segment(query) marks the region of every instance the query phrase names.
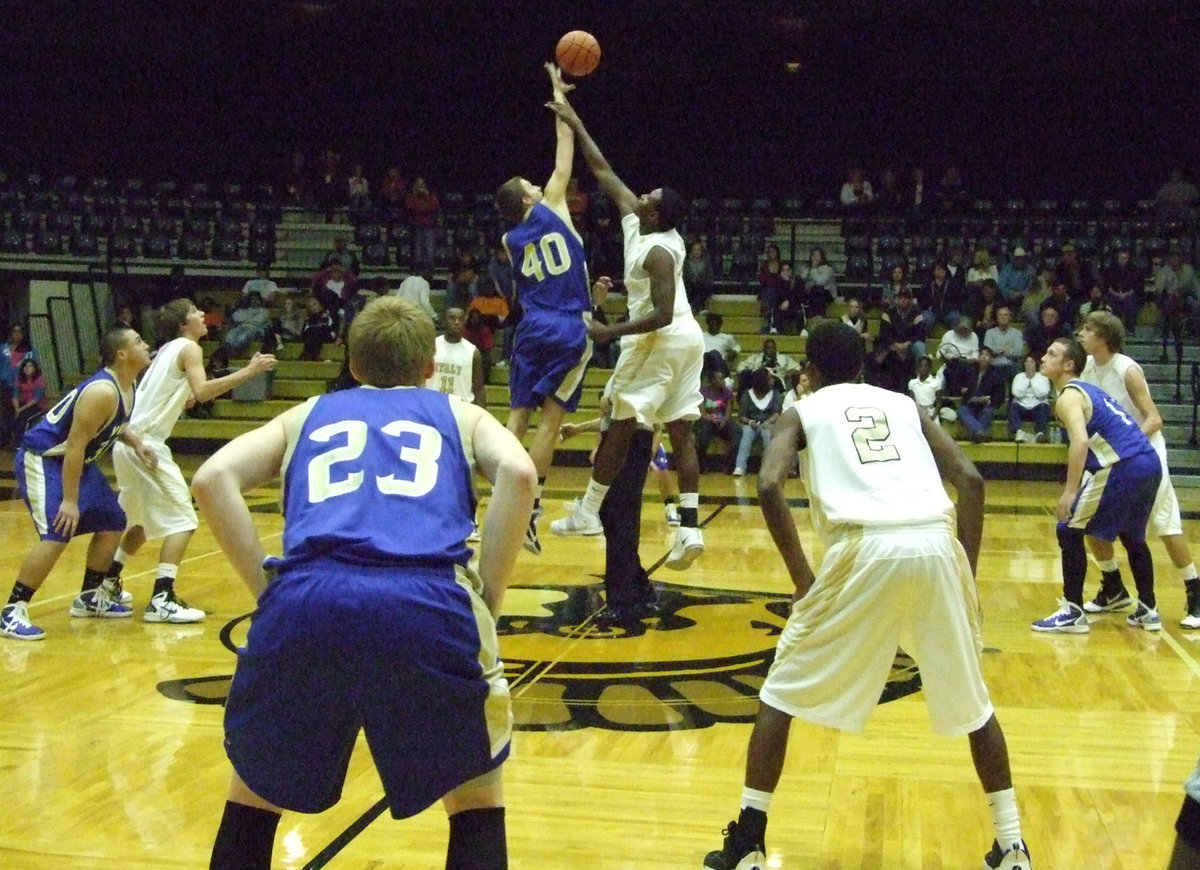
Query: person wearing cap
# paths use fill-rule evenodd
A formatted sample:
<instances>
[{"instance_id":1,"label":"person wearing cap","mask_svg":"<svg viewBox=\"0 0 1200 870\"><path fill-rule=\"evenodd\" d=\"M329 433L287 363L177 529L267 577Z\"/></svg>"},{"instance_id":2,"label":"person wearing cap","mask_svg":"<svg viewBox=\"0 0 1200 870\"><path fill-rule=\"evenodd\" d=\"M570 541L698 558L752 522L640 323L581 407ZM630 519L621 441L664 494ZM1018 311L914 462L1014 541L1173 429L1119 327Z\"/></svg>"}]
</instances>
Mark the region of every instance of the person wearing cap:
<instances>
[{"instance_id":1,"label":"person wearing cap","mask_svg":"<svg viewBox=\"0 0 1200 870\"><path fill-rule=\"evenodd\" d=\"M1185 316L1191 320L1195 332L1195 322L1200 316L1200 283L1191 264L1184 260L1181 247L1174 243L1169 246L1165 261L1156 270L1152 287L1152 293L1162 312L1162 358L1166 359L1168 338L1173 336L1177 349L1181 348Z\"/></svg>"},{"instance_id":2,"label":"person wearing cap","mask_svg":"<svg viewBox=\"0 0 1200 870\"><path fill-rule=\"evenodd\" d=\"M722 332L723 319L720 314L709 312L706 317L707 330L704 336L704 367L709 370L718 370L728 377L735 361L741 350L740 346L732 335Z\"/></svg>"},{"instance_id":3,"label":"person wearing cap","mask_svg":"<svg viewBox=\"0 0 1200 870\"><path fill-rule=\"evenodd\" d=\"M998 286L1002 299L1014 305L1019 305L1021 300L1029 290L1035 278L1035 271L1029 260L1026 250L1019 245L1013 249L1009 259L1000 270L998 280Z\"/></svg>"},{"instance_id":4,"label":"person wearing cap","mask_svg":"<svg viewBox=\"0 0 1200 870\"><path fill-rule=\"evenodd\" d=\"M877 368L881 377L879 385L898 392L904 392L915 368L916 360L925 355L925 320L914 300L911 288L905 284L898 287L895 301L881 314L879 337L873 359L868 366L868 371Z\"/></svg>"},{"instance_id":5,"label":"person wearing cap","mask_svg":"<svg viewBox=\"0 0 1200 870\"><path fill-rule=\"evenodd\" d=\"M1061 252L1062 256L1056 268L1056 281L1065 284L1069 295L1077 305L1090 296L1092 287L1099 285L1099 278L1091 262L1080 257L1073 243L1068 242L1062 246Z\"/></svg>"},{"instance_id":6,"label":"person wearing cap","mask_svg":"<svg viewBox=\"0 0 1200 870\"><path fill-rule=\"evenodd\" d=\"M1132 333L1136 326L1137 318L1145 296L1146 272L1132 261L1131 253L1128 247L1122 247L1117 252L1114 262L1104 273L1102 281L1109 304L1122 320L1127 332Z\"/></svg>"}]
</instances>

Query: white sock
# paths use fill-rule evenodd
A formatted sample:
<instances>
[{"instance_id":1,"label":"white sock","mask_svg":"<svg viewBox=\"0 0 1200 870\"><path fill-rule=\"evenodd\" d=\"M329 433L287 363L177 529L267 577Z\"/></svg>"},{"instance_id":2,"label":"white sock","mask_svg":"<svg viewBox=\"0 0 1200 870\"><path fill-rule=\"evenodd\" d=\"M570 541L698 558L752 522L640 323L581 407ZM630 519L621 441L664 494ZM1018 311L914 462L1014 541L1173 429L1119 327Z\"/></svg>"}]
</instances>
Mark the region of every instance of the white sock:
<instances>
[{"instance_id":1,"label":"white sock","mask_svg":"<svg viewBox=\"0 0 1200 870\"><path fill-rule=\"evenodd\" d=\"M741 807L759 810L765 814L769 812L770 807L774 793L752 789L748 787L744 787L741 800Z\"/></svg>"},{"instance_id":2,"label":"white sock","mask_svg":"<svg viewBox=\"0 0 1200 870\"><path fill-rule=\"evenodd\" d=\"M699 494L696 492L692 492L688 493L681 493L679 497L679 503L681 508L694 508L698 509L699 503Z\"/></svg>"},{"instance_id":3,"label":"white sock","mask_svg":"<svg viewBox=\"0 0 1200 870\"><path fill-rule=\"evenodd\" d=\"M596 482L594 478L589 481L588 486L580 502L579 511L592 515L598 515L599 510L604 498L610 487L607 485L602 485Z\"/></svg>"},{"instance_id":4,"label":"white sock","mask_svg":"<svg viewBox=\"0 0 1200 870\"><path fill-rule=\"evenodd\" d=\"M1015 792L1013 788L985 794L992 813L996 840L1003 850L1010 846L1021 842L1022 838L1021 833L1019 815L1015 799Z\"/></svg>"},{"instance_id":5,"label":"white sock","mask_svg":"<svg viewBox=\"0 0 1200 870\"><path fill-rule=\"evenodd\" d=\"M113 557L113 561L122 566L126 564L129 557L129 554L121 547L119 545Z\"/></svg>"},{"instance_id":6,"label":"white sock","mask_svg":"<svg viewBox=\"0 0 1200 870\"><path fill-rule=\"evenodd\" d=\"M168 578L172 580L176 579L178 574L179 566L175 564L165 563L159 562L157 569L156 578Z\"/></svg>"},{"instance_id":7,"label":"white sock","mask_svg":"<svg viewBox=\"0 0 1200 870\"><path fill-rule=\"evenodd\" d=\"M1181 578L1185 582L1193 579L1197 579L1198 575L1197 569L1195 563L1193 562L1184 567L1179 569Z\"/></svg>"},{"instance_id":8,"label":"white sock","mask_svg":"<svg viewBox=\"0 0 1200 870\"><path fill-rule=\"evenodd\" d=\"M1097 563L1102 572L1110 572L1118 570L1118 563L1115 558L1103 561L1097 559Z\"/></svg>"}]
</instances>

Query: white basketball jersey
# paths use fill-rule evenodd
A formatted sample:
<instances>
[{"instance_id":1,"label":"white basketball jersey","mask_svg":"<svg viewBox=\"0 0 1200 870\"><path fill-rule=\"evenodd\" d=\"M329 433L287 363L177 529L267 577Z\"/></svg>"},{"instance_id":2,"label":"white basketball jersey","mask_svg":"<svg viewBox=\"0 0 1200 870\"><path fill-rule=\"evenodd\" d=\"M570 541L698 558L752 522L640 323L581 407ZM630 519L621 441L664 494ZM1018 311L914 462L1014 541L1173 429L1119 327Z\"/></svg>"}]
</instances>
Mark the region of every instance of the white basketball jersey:
<instances>
[{"instance_id":1,"label":"white basketball jersey","mask_svg":"<svg viewBox=\"0 0 1200 870\"><path fill-rule=\"evenodd\" d=\"M672 323L656 331L662 334L681 335L701 331L693 316L682 277L683 264L686 258L686 249L682 238L676 230L641 235L639 219L636 214L628 214L622 220L624 239L625 286L630 321L650 315L654 308L651 296L651 280L644 267L645 258L654 247L661 247L670 254L674 262L675 296ZM645 336L635 335L628 338L639 339Z\"/></svg>"},{"instance_id":2,"label":"white basketball jersey","mask_svg":"<svg viewBox=\"0 0 1200 870\"><path fill-rule=\"evenodd\" d=\"M808 445L802 452L814 526L819 534L826 538L837 524L882 525L923 524L943 517L953 519L954 507L946 493L911 397L865 384L837 384L825 386L793 405L790 412L799 414Z\"/></svg>"},{"instance_id":3,"label":"white basketball jersey","mask_svg":"<svg viewBox=\"0 0 1200 870\"><path fill-rule=\"evenodd\" d=\"M459 397L469 403L474 401L472 376L475 345L464 338L456 342L448 342L443 335L436 337L436 346L434 359L435 369L433 376L425 383L428 388Z\"/></svg>"},{"instance_id":4,"label":"white basketball jersey","mask_svg":"<svg viewBox=\"0 0 1200 870\"><path fill-rule=\"evenodd\" d=\"M1123 410L1131 416L1141 427L1146 419L1134 403L1126 387L1125 378L1130 369L1142 370L1137 362L1125 354L1115 353L1107 364L1098 365L1093 357L1089 355L1080 379L1099 387L1111 396ZM1149 437L1151 444L1163 460L1165 468L1166 452L1165 440L1161 429Z\"/></svg>"},{"instance_id":5,"label":"white basketball jersey","mask_svg":"<svg viewBox=\"0 0 1200 870\"><path fill-rule=\"evenodd\" d=\"M179 337L164 344L156 353L149 367L139 381L136 390L136 400L130 423L142 436L161 442L166 441L192 395L186 376L179 363L179 355L187 345L196 343L191 338Z\"/></svg>"}]
</instances>

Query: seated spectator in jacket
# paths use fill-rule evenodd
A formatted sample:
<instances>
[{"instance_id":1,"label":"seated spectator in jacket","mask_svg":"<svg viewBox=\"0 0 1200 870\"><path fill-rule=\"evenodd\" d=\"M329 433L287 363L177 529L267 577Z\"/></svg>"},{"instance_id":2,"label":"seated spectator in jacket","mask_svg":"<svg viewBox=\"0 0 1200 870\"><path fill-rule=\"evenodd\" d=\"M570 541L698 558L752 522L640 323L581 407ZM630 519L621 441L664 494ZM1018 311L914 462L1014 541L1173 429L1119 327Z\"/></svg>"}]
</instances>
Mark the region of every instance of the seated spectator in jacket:
<instances>
[{"instance_id":1,"label":"seated spectator in jacket","mask_svg":"<svg viewBox=\"0 0 1200 870\"><path fill-rule=\"evenodd\" d=\"M1145 272L1132 262L1131 253L1128 248L1122 248L1117 251L1114 263L1103 275L1102 280L1110 307L1122 320L1128 333L1131 335L1136 326L1138 315L1144 300L1146 280Z\"/></svg>"},{"instance_id":2,"label":"seated spectator in jacket","mask_svg":"<svg viewBox=\"0 0 1200 870\"><path fill-rule=\"evenodd\" d=\"M750 374L748 386L738 403L741 428L739 444L733 475L740 477L746 473L749 457L755 441L761 441L764 452L770 444L772 429L781 411L782 403L782 390L769 370L761 367Z\"/></svg>"},{"instance_id":3,"label":"seated spectator in jacket","mask_svg":"<svg viewBox=\"0 0 1200 870\"><path fill-rule=\"evenodd\" d=\"M311 284L311 293L322 305L333 321L336 329L340 329L343 316L342 310L345 302L353 295L357 280L353 274L348 272L340 260L332 260L328 266L314 275Z\"/></svg>"},{"instance_id":4,"label":"seated spectator in jacket","mask_svg":"<svg viewBox=\"0 0 1200 870\"><path fill-rule=\"evenodd\" d=\"M1008 383L1002 374L991 366L993 355L986 346L980 350L974 379L959 394L958 418L968 432L972 441L981 442L989 439L988 430L996 414L1004 404Z\"/></svg>"},{"instance_id":5,"label":"seated spectator in jacket","mask_svg":"<svg viewBox=\"0 0 1200 870\"><path fill-rule=\"evenodd\" d=\"M1165 328L1171 322L1190 316L1194 319L1200 311L1200 282L1193 267L1183 259L1181 246L1173 243L1169 248L1164 262L1155 271L1151 291L1163 314L1163 323Z\"/></svg>"},{"instance_id":6,"label":"seated spectator in jacket","mask_svg":"<svg viewBox=\"0 0 1200 870\"><path fill-rule=\"evenodd\" d=\"M266 263L260 263L255 267L256 277L246 281L242 289L243 298L254 292L258 293L264 303L271 306L280 290L276 282L270 278L270 265Z\"/></svg>"},{"instance_id":7,"label":"seated spectator in jacket","mask_svg":"<svg viewBox=\"0 0 1200 870\"><path fill-rule=\"evenodd\" d=\"M279 309L278 321L280 330L281 338L287 341L297 341L301 338L307 314L293 295L289 294L284 297Z\"/></svg>"},{"instance_id":8,"label":"seated spectator in jacket","mask_svg":"<svg viewBox=\"0 0 1200 870\"><path fill-rule=\"evenodd\" d=\"M894 304L898 296L902 290L911 290L908 283L907 270L903 264L895 264L888 273L888 280L883 286L871 292L870 300L872 305L881 309L886 309Z\"/></svg>"},{"instance_id":9,"label":"seated spectator in jacket","mask_svg":"<svg viewBox=\"0 0 1200 870\"><path fill-rule=\"evenodd\" d=\"M960 285L952 280L946 262L939 259L933 267L931 276L920 292L918 302L926 321L927 330L931 330L936 324L940 324L952 330L964 314L965 298Z\"/></svg>"},{"instance_id":10,"label":"seated spectator in jacket","mask_svg":"<svg viewBox=\"0 0 1200 870\"><path fill-rule=\"evenodd\" d=\"M340 262L344 270L348 274L358 277L360 269L358 257L347 246L347 240L343 237L338 237L333 240L333 246L322 261L321 268L325 269L335 262Z\"/></svg>"},{"instance_id":11,"label":"seated spectator in jacket","mask_svg":"<svg viewBox=\"0 0 1200 870\"><path fill-rule=\"evenodd\" d=\"M306 318L301 329L301 340L303 347L299 360L320 361L322 357L322 349L325 344L334 341L337 333L331 316L316 296L307 296L304 301Z\"/></svg>"},{"instance_id":12,"label":"seated spectator in jacket","mask_svg":"<svg viewBox=\"0 0 1200 870\"><path fill-rule=\"evenodd\" d=\"M841 318L842 323L853 328L867 344L869 337L869 323L862 309L861 301L853 296L846 301L847 311Z\"/></svg>"},{"instance_id":13,"label":"seated spectator in jacket","mask_svg":"<svg viewBox=\"0 0 1200 870\"><path fill-rule=\"evenodd\" d=\"M871 184L865 177L863 170L855 165L848 170L847 177L840 191L840 201L843 206L851 209L868 207L874 203L874 194Z\"/></svg>"},{"instance_id":14,"label":"seated spectator in jacket","mask_svg":"<svg viewBox=\"0 0 1200 870\"><path fill-rule=\"evenodd\" d=\"M697 313L706 309L709 300L715 291L715 277L705 244L702 240L697 239L691 242L688 255L683 264L683 279L689 302L693 311Z\"/></svg>"},{"instance_id":15,"label":"seated spectator in jacket","mask_svg":"<svg viewBox=\"0 0 1200 870\"><path fill-rule=\"evenodd\" d=\"M1044 311L1047 307L1051 307L1058 311L1061 323L1069 327L1075 322L1080 301L1070 295L1067 285L1056 278L1052 284L1050 295L1040 304L1040 310Z\"/></svg>"},{"instance_id":16,"label":"seated spectator in jacket","mask_svg":"<svg viewBox=\"0 0 1200 870\"><path fill-rule=\"evenodd\" d=\"M705 347L704 366L708 369L721 371L726 378L731 374L736 360L741 351L740 345L732 335L723 332L723 318L719 313L709 312L706 317L707 330L704 336Z\"/></svg>"},{"instance_id":17,"label":"seated spectator in jacket","mask_svg":"<svg viewBox=\"0 0 1200 870\"><path fill-rule=\"evenodd\" d=\"M1079 306L1076 316L1075 325L1077 326L1081 325L1088 315L1095 311L1102 311L1113 312L1104 291L1099 285L1092 288L1090 298Z\"/></svg>"},{"instance_id":18,"label":"seated spectator in jacket","mask_svg":"<svg viewBox=\"0 0 1200 870\"><path fill-rule=\"evenodd\" d=\"M972 285L980 285L987 280L998 282L999 274L997 268L993 262L989 251L981 247L974 252L973 263L966 273L966 283L969 289Z\"/></svg>"},{"instance_id":19,"label":"seated spectator in jacket","mask_svg":"<svg viewBox=\"0 0 1200 870\"><path fill-rule=\"evenodd\" d=\"M916 376L908 382L908 392L912 397L920 412L928 419L936 421L937 405L944 387L942 375L944 371L940 370L935 374L932 370L932 357L925 355L918 360Z\"/></svg>"},{"instance_id":20,"label":"seated spectator in jacket","mask_svg":"<svg viewBox=\"0 0 1200 870\"><path fill-rule=\"evenodd\" d=\"M810 250L808 262L803 264L797 274L804 283L806 294L806 309L809 315L824 316L829 303L839 299L835 272L826 260L825 250L820 247L815 247Z\"/></svg>"},{"instance_id":21,"label":"seated spectator in jacket","mask_svg":"<svg viewBox=\"0 0 1200 870\"><path fill-rule=\"evenodd\" d=\"M732 471L734 453L740 444L741 428L737 418L734 393L726 386L724 374L718 369L706 369L706 383L701 389L700 417L694 427L697 454L702 463L713 440L718 439L728 442L722 470Z\"/></svg>"},{"instance_id":22,"label":"seated spectator in jacket","mask_svg":"<svg viewBox=\"0 0 1200 870\"><path fill-rule=\"evenodd\" d=\"M799 364L787 355L778 353L775 340L769 338L764 340L760 352L749 355L739 366L739 402L747 386L753 373L764 368L774 380L779 392L783 392L791 372L800 370Z\"/></svg>"},{"instance_id":23,"label":"seated spectator in jacket","mask_svg":"<svg viewBox=\"0 0 1200 870\"><path fill-rule=\"evenodd\" d=\"M1040 313L1042 305L1050 296L1053 279L1053 271L1047 268L1042 270L1038 275L1029 291L1021 302L1019 314L1021 322L1026 330L1035 327L1040 321Z\"/></svg>"},{"instance_id":24,"label":"seated spectator in jacket","mask_svg":"<svg viewBox=\"0 0 1200 870\"><path fill-rule=\"evenodd\" d=\"M1026 341L1030 352L1037 360L1041 359L1051 343L1060 338L1068 338L1073 335L1069 323L1064 322L1058 309L1052 305L1043 305L1038 324L1025 332Z\"/></svg>"},{"instance_id":25,"label":"seated spectator in jacket","mask_svg":"<svg viewBox=\"0 0 1200 870\"><path fill-rule=\"evenodd\" d=\"M785 262L781 267L778 284L778 288L773 307L769 315L768 332L792 335L806 333L806 317L804 307L804 296L803 283L793 275L791 265Z\"/></svg>"},{"instance_id":26,"label":"seated spectator in jacket","mask_svg":"<svg viewBox=\"0 0 1200 870\"><path fill-rule=\"evenodd\" d=\"M989 348L994 354L993 366L1002 372L1006 378L1010 378L1017 373L1021 361L1025 355L1025 340L1022 331L1013 325L1011 307L1001 303L996 309L996 324L987 330L983 338L983 345Z\"/></svg>"},{"instance_id":27,"label":"seated spectator in jacket","mask_svg":"<svg viewBox=\"0 0 1200 870\"><path fill-rule=\"evenodd\" d=\"M1035 271L1024 248L1017 245L1013 250L1009 259L999 271L998 284L1000 294L1004 301L1012 305L1019 305L1021 300L1030 289L1036 277Z\"/></svg>"},{"instance_id":28,"label":"seated spectator in jacket","mask_svg":"<svg viewBox=\"0 0 1200 870\"><path fill-rule=\"evenodd\" d=\"M913 299L911 289L906 286L900 288L895 302L881 314L879 337L875 347L879 358L875 361L881 370L885 381L881 385L898 392L903 392L912 376L917 360L925 355L925 322Z\"/></svg>"},{"instance_id":29,"label":"seated spectator in jacket","mask_svg":"<svg viewBox=\"0 0 1200 870\"><path fill-rule=\"evenodd\" d=\"M271 311L264 306L262 298L255 291L246 296L231 315L232 324L217 352L222 353L225 359L232 359L247 349L255 341L261 341L265 352L274 352L266 348L271 344L278 342L278 334L272 327L273 316Z\"/></svg>"},{"instance_id":30,"label":"seated spectator in jacket","mask_svg":"<svg viewBox=\"0 0 1200 870\"><path fill-rule=\"evenodd\" d=\"M1090 261L1080 258L1074 244L1069 243L1062 245L1062 255L1056 268L1056 283L1066 284L1068 296L1078 304L1090 296L1092 287L1100 285L1099 277Z\"/></svg>"},{"instance_id":31,"label":"seated spectator in jacket","mask_svg":"<svg viewBox=\"0 0 1200 870\"><path fill-rule=\"evenodd\" d=\"M969 381L971 374L975 369L980 349L979 337L973 328L974 322L970 317L963 315L953 329L943 335L937 353L945 363L942 372L948 395L959 395L964 384Z\"/></svg>"},{"instance_id":32,"label":"seated spectator in jacket","mask_svg":"<svg viewBox=\"0 0 1200 870\"><path fill-rule=\"evenodd\" d=\"M1031 354L1027 354L1023 361L1023 371L1016 374L1012 380L1009 407L1009 430L1017 442L1046 442L1047 430L1051 412L1050 397L1052 386L1047 378L1040 373L1038 360ZM1022 422L1033 421L1036 433L1032 436L1021 428Z\"/></svg>"},{"instance_id":33,"label":"seated spectator in jacket","mask_svg":"<svg viewBox=\"0 0 1200 870\"><path fill-rule=\"evenodd\" d=\"M989 278L976 285L969 285L967 290L968 296L966 312L974 321L976 331L981 337L991 328L996 325L996 312L1001 302L996 281Z\"/></svg>"}]
</instances>

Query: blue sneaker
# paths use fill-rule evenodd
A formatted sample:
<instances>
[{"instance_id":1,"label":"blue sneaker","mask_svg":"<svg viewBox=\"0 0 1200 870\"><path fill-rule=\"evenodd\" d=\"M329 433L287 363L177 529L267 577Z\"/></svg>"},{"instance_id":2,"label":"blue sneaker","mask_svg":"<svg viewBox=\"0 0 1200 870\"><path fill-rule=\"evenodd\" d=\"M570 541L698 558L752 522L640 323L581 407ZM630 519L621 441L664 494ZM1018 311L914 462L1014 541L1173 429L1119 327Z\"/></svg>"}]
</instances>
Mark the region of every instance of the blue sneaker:
<instances>
[{"instance_id":1,"label":"blue sneaker","mask_svg":"<svg viewBox=\"0 0 1200 870\"><path fill-rule=\"evenodd\" d=\"M1161 619L1155 608L1148 607L1139 600L1134 613L1127 617L1127 624L1132 627L1144 629L1148 631L1157 631L1162 629Z\"/></svg>"},{"instance_id":2,"label":"blue sneaker","mask_svg":"<svg viewBox=\"0 0 1200 870\"><path fill-rule=\"evenodd\" d=\"M75 617L108 618L127 618L132 616L133 612L131 608L121 603L114 585L108 579L98 587L79 594L70 607L70 616Z\"/></svg>"},{"instance_id":3,"label":"blue sneaker","mask_svg":"<svg viewBox=\"0 0 1200 870\"><path fill-rule=\"evenodd\" d=\"M1061 598L1058 601L1060 609L1046 618L1033 622L1030 627L1035 631L1080 634L1089 632L1090 628L1086 615L1081 607Z\"/></svg>"},{"instance_id":4,"label":"blue sneaker","mask_svg":"<svg viewBox=\"0 0 1200 870\"><path fill-rule=\"evenodd\" d=\"M45 634L44 630L32 624L29 619L27 603L22 600L5 606L0 611L0 635L18 640L35 641L44 639Z\"/></svg>"}]
</instances>

